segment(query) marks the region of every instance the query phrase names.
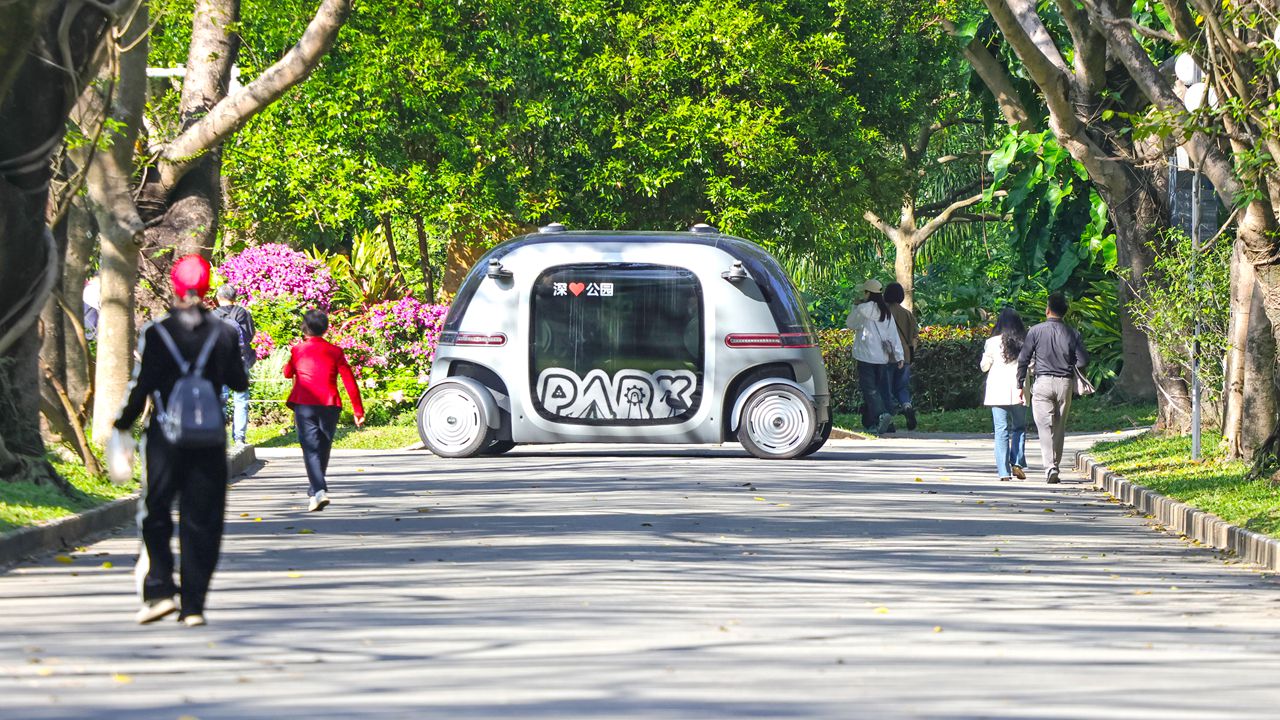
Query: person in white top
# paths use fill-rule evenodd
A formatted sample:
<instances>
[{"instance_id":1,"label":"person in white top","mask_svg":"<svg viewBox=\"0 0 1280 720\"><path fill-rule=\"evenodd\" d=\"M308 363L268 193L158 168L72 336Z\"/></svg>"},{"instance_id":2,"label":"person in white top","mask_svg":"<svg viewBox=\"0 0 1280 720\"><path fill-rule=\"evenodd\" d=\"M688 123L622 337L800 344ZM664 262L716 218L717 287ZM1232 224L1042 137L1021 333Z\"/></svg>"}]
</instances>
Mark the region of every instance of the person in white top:
<instances>
[{"instance_id":1,"label":"person in white top","mask_svg":"<svg viewBox=\"0 0 1280 720\"><path fill-rule=\"evenodd\" d=\"M905 355L899 335L890 310L883 298L883 286L876 279L869 279L860 286L861 298L853 304L845 325L853 332L852 354L858 365L858 380L865 404L864 425L870 426L870 421L876 422L875 431L882 434L890 430L894 405L892 389L892 368L903 366Z\"/></svg>"},{"instance_id":2,"label":"person in white top","mask_svg":"<svg viewBox=\"0 0 1280 720\"><path fill-rule=\"evenodd\" d=\"M1018 358L1027 332L1025 324L1018 313L1011 307L1005 307L1000 314L994 329L994 335L986 341L980 369L988 373L984 404L992 408L995 445L994 451L999 480L1008 481L1014 476L1025 480L1025 466L1026 410L1023 392L1017 381Z\"/></svg>"}]
</instances>

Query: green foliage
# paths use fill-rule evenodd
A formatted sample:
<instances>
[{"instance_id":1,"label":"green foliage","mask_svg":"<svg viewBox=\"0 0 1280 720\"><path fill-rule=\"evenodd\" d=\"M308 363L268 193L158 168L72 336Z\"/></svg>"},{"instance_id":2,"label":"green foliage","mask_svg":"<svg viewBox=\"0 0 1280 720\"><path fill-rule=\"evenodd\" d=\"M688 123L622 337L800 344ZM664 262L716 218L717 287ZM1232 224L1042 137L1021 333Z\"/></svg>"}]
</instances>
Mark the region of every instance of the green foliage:
<instances>
[{"instance_id":1,"label":"green foliage","mask_svg":"<svg viewBox=\"0 0 1280 720\"><path fill-rule=\"evenodd\" d=\"M1224 358L1227 351L1230 316L1230 260L1232 245L1221 241L1201 250L1197 258L1189 237L1179 229L1168 229L1162 235L1161 250L1157 255L1147 283L1135 291L1131 307L1135 322L1155 343L1163 359L1174 367L1181 368L1183 376L1190 377L1193 340L1198 326L1200 341L1199 370L1206 401L1214 405L1221 400L1224 384Z\"/></svg>"},{"instance_id":2,"label":"green foliage","mask_svg":"<svg viewBox=\"0 0 1280 720\"><path fill-rule=\"evenodd\" d=\"M1156 422L1156 408L1154 404L1137 404L1115 403L1108 394L1098 394L1094 396L1075 398L1067 420L1067 432L1106 432L1124 429L1150 427ZM990 407L975 407L941 411L922 412L918 416L918 431L932 433L988 434L993 432L993 422ZM861 421L860 417L851 414L837 416L836 426L854 430Z\"/></svg>"},{"instance_id":3,"label":"green foliage","mask_svg":"<svg viewBox=\"0 0 1280 720\"><path fill-rule=\"evenodd\" d=\"M310 256L313 260L326 264L337 286L334 298L335 305L349 309L366 307L377 303L399 299L407 294L407 287L404 279L391 263L390 249L385 240L372 231L359 231L352 239L349 254L329 253L312 249Z\"/></svg>"},{"instance_id":4,"label":"green foliage","mask_svg":"<svg viewBox=\"0 0 1280 720\"><path fill-rule=\"evenodd\" d=\"M50 456L54 469L72 485L74 491L69 496L53 485L24 482L0 482L0 532L41 523L81 512L137 491L137 482L116 486L104 476L91 475L79 462L62 462Z\"/></svg>"},{"instance_id":5,"label":"green foliage","mask_svg":"<svg viewBox=\"0 0 1280 720\"><path fill-rule=\"evenodd\" d=\"M1101 463L1130 480L1175 499L1216 515L1230 523L1274 537L1280 537L1280 488L1265 479L1249 479L1249 463L1224 460L1220 436L1206 433L1203 440L1204 454L1201 462L1191 461L1190 437L1146 434L1135 438L1097 445L1091 452Z\"/></svg>"},{"instance_id":6,"label":"green foliage","mask_svg":"<svg viewBox=\"0 0 1280 720\"><path fill-rule=\"evenodd\" d=\"M984 343L989 334L989 328L925 327L921 329L920 342L912 369L913 402L919 410L950 410L975 406L981 403L984 375L979 368ZM862 402L857 383L857 365L851 355L852 333L843 329L819 330L819 343L827 370L833 412L856 412Z\"/></svg>"}]
</instances>

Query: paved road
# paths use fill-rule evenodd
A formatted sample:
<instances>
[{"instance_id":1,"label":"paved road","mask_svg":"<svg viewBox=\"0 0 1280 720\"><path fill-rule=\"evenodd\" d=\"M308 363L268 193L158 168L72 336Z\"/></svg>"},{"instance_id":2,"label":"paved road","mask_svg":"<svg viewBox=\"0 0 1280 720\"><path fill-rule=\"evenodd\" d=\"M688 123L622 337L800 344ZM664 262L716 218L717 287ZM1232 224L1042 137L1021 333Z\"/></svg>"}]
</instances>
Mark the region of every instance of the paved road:
<instances>
[{"instance_id":1,"label":"paved road","mask_svg":"<svg viewBox=\"0 0 1280 720\"><path fill-rule=\"evenodd\" d=\"M333 507L306 515L299 459L276 459L231 491L230 526L204 629L131 625L133 538L125 533L74 553L69 563L51 558L0 574L0 717L7 718L584 718L1259 718L1280 716L1280 582L1153 530L1080 484L1000 483L989 476L987 445L978 441L837 441L809 461L763 463L735 448L555 448L481 460L445 461L420 452L340 455L334 461Z\"/></svg>"}]
</instances>

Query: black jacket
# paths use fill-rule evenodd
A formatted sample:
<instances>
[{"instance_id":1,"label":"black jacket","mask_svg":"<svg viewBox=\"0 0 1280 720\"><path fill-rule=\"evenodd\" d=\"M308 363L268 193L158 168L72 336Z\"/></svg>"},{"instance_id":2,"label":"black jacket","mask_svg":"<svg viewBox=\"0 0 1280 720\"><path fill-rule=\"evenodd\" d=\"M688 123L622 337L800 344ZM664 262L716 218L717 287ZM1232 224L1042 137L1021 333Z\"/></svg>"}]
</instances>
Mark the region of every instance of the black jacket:
<instances>
[{"instance_id":1,"label":"black jacket","mask_svg":"<svg viewBox=\"0 0 1280 720\"><path fill-rule=\"evenodd\" d=\"M256 355L251 343L256 333L256 329L250 312L242 306L233 304L219 307L213 310L212 314L237 327L239 348L241 356L246 368L251 368L257 360Z\"/></svg>"},{"instance_id":2,"label":"black jacket","mask_svg":"<svg viewBox=\"0 0 1280 720\"><path fill-rule=\"evenodd\" d=\"M182 372L154 326L158 322L167 330L185 359L193 365L200 349L210 333L220 333L203 374L217 388L225 386L237 391L248 390L248 377L240 356L239 339L235 328L201 308L175 309L169 315L145 326L139 335L138 358L125 403L113 426L126 431L136 422L152 393L158 391L163 403L167 403L169 394Z\"/></svg>"},{"instance_id":3,"label":"black jacket","mask_svg":"<svg viewBox=\"0 0 1280 720\"><path fill-rule=\"evenodd\" d=\"M1030 362L1035 359L1035 373L1037 377L1074 377L1074 368L1084 368L1088 362L1088 355L1080 334L1058 318L1051 318L1046 321L1036 325L1029 330L1018 359L1017 380L1019 388L1024 386Z\"/></svg>"}]
</instances>

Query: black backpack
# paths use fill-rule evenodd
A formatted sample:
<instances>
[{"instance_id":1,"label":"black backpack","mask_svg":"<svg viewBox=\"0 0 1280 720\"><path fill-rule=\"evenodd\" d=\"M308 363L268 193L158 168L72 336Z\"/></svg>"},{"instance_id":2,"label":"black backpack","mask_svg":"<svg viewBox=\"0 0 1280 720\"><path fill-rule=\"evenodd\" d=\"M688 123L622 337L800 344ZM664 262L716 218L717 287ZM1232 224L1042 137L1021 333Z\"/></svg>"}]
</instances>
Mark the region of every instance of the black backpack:
<instances>
[{"instance_id":1,"label":"black backpack","mask_svg":"<svg viewBox=\"0 0 1280 720\"><path fill-rule=\"evenodd\" d=\"M168 442L178 448L207 448L224 444L226 440L223 405L219 390L202 374L219 336L219 329L215 324L204 342L193 367L183 356L170 334L161 324L157 323L154 327L181 371L181 375L170 392L167 405L162 403L159 393L155 394L156 418L163 435Z\"/></svg>"}]
</instances>

